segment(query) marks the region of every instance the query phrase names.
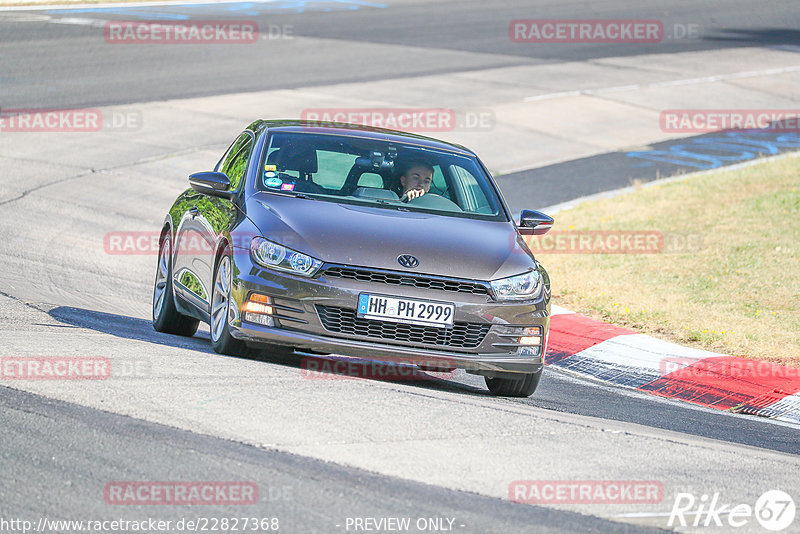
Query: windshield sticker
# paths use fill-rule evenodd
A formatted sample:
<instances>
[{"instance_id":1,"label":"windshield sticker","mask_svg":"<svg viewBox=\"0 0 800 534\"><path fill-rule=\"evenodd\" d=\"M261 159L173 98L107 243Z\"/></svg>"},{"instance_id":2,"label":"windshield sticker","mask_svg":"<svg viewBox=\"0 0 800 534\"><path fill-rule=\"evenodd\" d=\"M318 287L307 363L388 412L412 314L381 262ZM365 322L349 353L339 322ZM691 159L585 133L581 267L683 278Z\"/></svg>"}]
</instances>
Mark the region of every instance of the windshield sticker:
<instances>
[{"instance_id":1,"label":"windshield sticker","mask_svg":"<svg viewBox=\"0 0 800 534\"><path fill-rule=\"evenodd\" d=\"M277 165L271 164L266 164L265 167L265 171L276 171L277 169Z\"/></svg>"},{"instance_id":2,"label":"windshield sticker","mask_svg":"<svg viewBox=\"0 0 800 534\"><path fill-rule=\"evenodd\" d=\"M281 179L276 177L274 177L274 173L273 172L273 177L268 177L268 178L265 182L266 186L269 187L278 187L282 185L283 183Z\"/></svg>"},{"instance_id":3,"label":"windshield sticker","mask_svg":"<svg viewBox=\"0 0 800 534\"><path fill-rule=\"evenodd\" d=\"M293 183L285 183L281 185L281 190L287 191L291 191L294 190L295 184Z\"/></svg>"}]
</instances>

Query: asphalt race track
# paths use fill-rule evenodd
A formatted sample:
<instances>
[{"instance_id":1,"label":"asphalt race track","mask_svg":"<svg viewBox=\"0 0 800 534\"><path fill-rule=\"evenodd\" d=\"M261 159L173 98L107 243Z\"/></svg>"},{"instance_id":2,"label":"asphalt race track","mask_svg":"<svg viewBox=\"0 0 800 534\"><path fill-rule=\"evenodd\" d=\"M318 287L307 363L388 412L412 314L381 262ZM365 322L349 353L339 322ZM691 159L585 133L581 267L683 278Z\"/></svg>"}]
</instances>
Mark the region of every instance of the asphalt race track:
<instances>
[{"instance_id":1,"label":"asphalt race track","mask_svg":"<svg viewBox=\"0 0 800 534\"><path fill-rule=\"evenodd\" d=\"M800 498L798 428L760 418L740 416L608 387L548 368L536 393L526 400L490 397L481 378L463 373L414 381L307 379L299 358L226 358L211 351L207 326L190 339L155 333L149 321L155 254L113 255L104 250L103 237L112 231L155 230L189 173L209 168L248 120L267 117L291 98L310 99L308 107L343 105L342 94L357 86L397 91L396 107L417 94L419 80L462 80L486 71L483 88L498 99L518 99L495 77L530 67L575 64L576 79L600 65L619 64L617 86L627 82L629 63L656 53L684 59L696 71L714 67L696 58L748 56L763 49L780 55L781 68L794 69L800 44L800 9L794 1L680 1L583 3L450 0L286 1L178 5L0 9L0 109L116 106L144 117L146 127L118 134L0 133L0 294L0 356L91 356L109 358L122 373L93 383L0 380L0 532L22 532L2 520L180 519L237 517L279 518L281 532L354 532L354 518L442 519L409 531L502 532L643 532L665 529L677 494L718 495L721 503L753 505L763 493L776 488ZM498 180L513 209L546 206L629 185L632 176L646 180L718 166L685 156L694 142L707 134L609 150L586 150L574 158L545 165L510 165ZM263 31L255 45L110 46L102 37L106 21L253 19ZM528 19L659 19L669 37L657 44L519 44L508 39L509 20ZM103 488L116 481L249 481L259 485L259 503L248 506L121 506L108 503ZM585 480L658 481L664 498L652 504L565 503L538 506L509 502L509 486L516 480ZM494 162L499 135L514 135L512 128L478 133L470 145L480 154L483 141ZM522 80L515 92L545 93L543 80ZM673 32L693 25L702 31L693 39L670 38ZM796 104L800 95L789 76L782 99ZM753 518L735 532L765 532ZM775 145L775 155L796 149L785 139ZM727 532L711 524L684 531ZM436 105L459 88L442 87ZM640 155L680 152L683 159ZM50 527L51 532L74 532L77 528Z\"/></svg>"},{"instance_id":2,"label":"asphalt race track","mask_svg":"<svg viewBox=\"0 0 800 534\"><path fill-rule=\"evenodd\" d=\"M447 0L438 2L312 1L290 0L281 2L210 4L153 9L133 8L99 9L94 7L5 13L1 16L3 107L26 107L47 103L53 107L103 105L382 79L400 79L412 76L523 64L588 60L641 54L657 50L664 53L746 46L798 45L800 17L792 0L780 0L756 7L747 0L704 2L702 6L690 0L648 2L647 8L622 0L615 0L589 5L565 5L561 2L475 1ZM618 43L612 46L545 44L535 47L509 42L508 21L529 18L552 19L586 18L661 19L668 35L672 28L693 25L702 28L702 39L675 39L652 45ZM140 47L110 46L94 37L105 21L128 20L236 20L253 18L262 29L261 41L256 46L182 47ZM304 41L278 39L278 29L288 28L291 35ZM270 39L270 25L276 30Z\"/></svg>"}]
</instances>

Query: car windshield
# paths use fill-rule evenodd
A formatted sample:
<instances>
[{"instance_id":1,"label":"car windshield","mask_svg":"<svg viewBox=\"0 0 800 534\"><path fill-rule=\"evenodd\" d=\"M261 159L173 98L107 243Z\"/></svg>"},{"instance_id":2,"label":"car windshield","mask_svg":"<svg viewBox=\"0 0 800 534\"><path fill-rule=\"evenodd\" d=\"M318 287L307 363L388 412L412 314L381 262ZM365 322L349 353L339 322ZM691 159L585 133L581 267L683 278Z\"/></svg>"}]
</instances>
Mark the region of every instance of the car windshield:
<instances>
[{"instance_id":1,"label":"car windshield","mask_svg":"<svg viewBox=\"0 0 800 534\"><path fill-rule=\"evenodd\" d=\"M268 146L261 164L257 189L267 192L303 196L326 201L367 205L381 208L434 213L450 216L497 220L505 220L500 201L490 180L475 158L430 148L381 140L323 134L278 132L270 134Z\"/></svg>"}]
</instances>

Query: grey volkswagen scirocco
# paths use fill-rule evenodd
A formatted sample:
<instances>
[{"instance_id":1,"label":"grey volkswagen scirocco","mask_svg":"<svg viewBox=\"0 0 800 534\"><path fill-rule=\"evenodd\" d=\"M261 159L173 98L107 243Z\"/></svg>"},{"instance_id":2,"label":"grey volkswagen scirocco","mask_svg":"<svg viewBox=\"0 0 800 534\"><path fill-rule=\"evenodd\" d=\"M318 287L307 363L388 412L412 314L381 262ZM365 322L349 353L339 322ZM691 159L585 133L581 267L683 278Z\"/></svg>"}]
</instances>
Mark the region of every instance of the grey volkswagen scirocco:
<instances>
[{"instance_id":1,"label":"grey volkswagen scirocco","mask_svg":"<svg viewBox=\"0 0 800 534\"><path fill-rule=\"evenodd\" d=\"M187 336L195 335L200 320L209 324L214 351L232 355L255 349L277 352L301 351L413 364L424 370L450 370L458 368L483 376L491 393L504 396L528 396L534 392L540 380L549 331L550 285L548 274L526 246L522 235L546 233L554 221L548 215L525 209L516 223L489 172L473 152L464 147L413 134L353 125L258 120L247 127L232 143L212 171L191 174L190 187L178 197L162 224L153 300L153 323L156 331Z\"/></svg>"}]
</instances>

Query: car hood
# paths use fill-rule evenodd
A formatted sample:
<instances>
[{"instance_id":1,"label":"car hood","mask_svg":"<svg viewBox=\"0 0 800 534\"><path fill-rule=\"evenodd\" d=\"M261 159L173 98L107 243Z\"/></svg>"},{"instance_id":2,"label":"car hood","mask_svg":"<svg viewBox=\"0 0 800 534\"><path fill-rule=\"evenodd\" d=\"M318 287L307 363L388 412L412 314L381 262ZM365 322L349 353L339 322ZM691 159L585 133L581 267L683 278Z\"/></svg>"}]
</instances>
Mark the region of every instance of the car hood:
<instances>
[{"instance_id":1,"label":"car hood","mask_svg":"<svg viewBox=\"0 0 800 534\"><path fill-rule=\"evenodd\" d=\"M490 280L526 272L535 266L534 259L510 222L478 220L409 212L262 193L255 193L247 203L247 215L266 238L315 257L325 262L480 280ZM398 264L398 255L411 254L419 260L419 266L412 270Z\"/></svg>"}]
</instances>

